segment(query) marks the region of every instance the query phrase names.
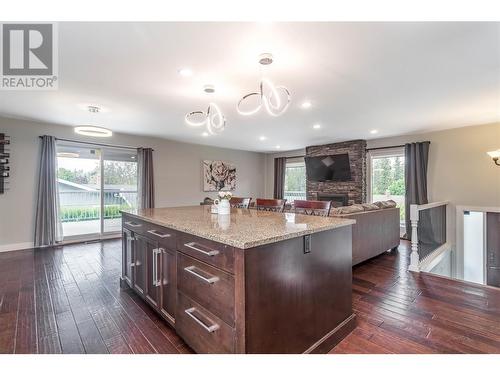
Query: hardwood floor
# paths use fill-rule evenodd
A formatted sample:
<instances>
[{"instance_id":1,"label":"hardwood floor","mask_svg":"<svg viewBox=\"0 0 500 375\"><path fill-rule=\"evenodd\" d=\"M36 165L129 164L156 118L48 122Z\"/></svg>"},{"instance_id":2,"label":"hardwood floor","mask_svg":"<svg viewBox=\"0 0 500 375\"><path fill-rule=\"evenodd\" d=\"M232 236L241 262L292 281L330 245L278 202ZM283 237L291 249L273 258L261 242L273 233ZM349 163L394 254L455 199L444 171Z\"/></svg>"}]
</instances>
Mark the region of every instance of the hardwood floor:
<instances>
[{"instance_id":1,"label":"hardwood floor","mask_svg":"<svg viewBox=\"0 0 500 375\"><path fill-rule=\"evenodd\" d=\"M52 249L18 251L0 254L0 353L192 353L190 349L160 317L130 291L121 291L118 285L121 257L121 241L114 240L87 244L66 246ZM500 290L469 284L425 274L414 274L406 271L408 260L408 246L404 242L397 252L387 253L353 268L353 303L357 318L357 328L334 349L331 353L500 353Z\"/></svg>"}]
</instances>

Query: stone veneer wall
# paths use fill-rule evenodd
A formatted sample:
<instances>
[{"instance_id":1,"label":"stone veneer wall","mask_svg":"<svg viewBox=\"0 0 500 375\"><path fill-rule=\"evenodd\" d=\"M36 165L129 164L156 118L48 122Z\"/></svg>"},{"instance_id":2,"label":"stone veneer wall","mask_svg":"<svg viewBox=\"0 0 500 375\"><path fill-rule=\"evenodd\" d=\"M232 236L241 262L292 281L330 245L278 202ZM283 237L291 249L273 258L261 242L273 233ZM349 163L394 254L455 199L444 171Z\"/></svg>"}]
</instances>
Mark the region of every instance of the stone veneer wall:
<instances>
[{"instance_id":1,"label":"stone veneer wall","mask_svg":"<svg viewBox=\"0 0 500 375\"><path fill-rule=\"evenodd\" d=\"M340 182L315 182L307 180L306 188L308 200L316 200L318 192L338 194L348 193L349 205L357 203L366 203L366 140L355 140L351 141L315 146L306 147L306 156L323 156L348 153L350 162L351 173L352 181Z\"/></svg>"}]
</instances>

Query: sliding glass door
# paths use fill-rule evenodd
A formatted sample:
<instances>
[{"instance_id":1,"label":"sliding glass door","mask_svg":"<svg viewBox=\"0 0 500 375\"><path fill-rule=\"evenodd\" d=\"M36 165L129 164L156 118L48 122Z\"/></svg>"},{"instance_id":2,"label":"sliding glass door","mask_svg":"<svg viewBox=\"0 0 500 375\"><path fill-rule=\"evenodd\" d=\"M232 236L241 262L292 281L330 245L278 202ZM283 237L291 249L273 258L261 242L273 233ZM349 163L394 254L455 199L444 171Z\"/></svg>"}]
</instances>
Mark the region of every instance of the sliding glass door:
<instances>
[{"instance_id":1,"label":"sliding glass door","mask_svg":"<svg viewBox=\"0 0 500 375\"><path fill-rule=\"evenodd\" d=\"M103 195L103 206L104 210L103 219L103 232L107 233L112 232L116 232L121 230L121 217L120 210L133 208L137 208L137 165L136 156L137 154L135 150L121 149L103 149L103 174L104 178Z\"/></svg>"},{"instance_id":2,"label":"sliding glass door","mask_svg":"<svg viewBox=\"0 0 500 375\"><path fill-rule=\"evenodd\" d=\"M120 231L121 223L121 217L120 210L124 209L135 208L137 200L137 167L135 150L103 147L63 141L58 141L58 184L60 203L60 216L62 223L64 239L70 238L95 237Z\"/></svg>"}]
</instances>

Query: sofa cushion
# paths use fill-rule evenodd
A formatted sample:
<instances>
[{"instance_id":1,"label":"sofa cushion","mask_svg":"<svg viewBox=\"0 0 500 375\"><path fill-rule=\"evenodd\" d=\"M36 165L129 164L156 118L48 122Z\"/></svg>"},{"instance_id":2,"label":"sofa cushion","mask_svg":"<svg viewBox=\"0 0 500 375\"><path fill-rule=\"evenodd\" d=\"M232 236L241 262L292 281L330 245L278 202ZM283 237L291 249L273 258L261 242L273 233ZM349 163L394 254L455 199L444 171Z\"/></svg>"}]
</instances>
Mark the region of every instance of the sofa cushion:
<instances>
[{"instance_id":1,"label":"sofa cushion","mask_svg":"<svg viewBox=\"0 0 500 375\"><path fill-rule=\"evenodd\" d=\"M362 205L360 204L353 204L355 205L338 207L334 209L333 208L333 213L336 214L348 214L365 211Z\"/></svg>"},{"instance_id":2,"label":"sofa cushion","mask_svg":"<svg viewBox=\"0 0 500 375\"><path fill-rule=\"evenodd\" d=\"M377 205L372 203L363 203L362 206L363 207L365 211L368 211L377 210L381 208Z\"/></svg>"},{"instance_id":3,"label":"sofa cushion","mask_svg":"<svg viewBox=\"0 0 500 375\"><path fill-rule=\"evenodd\" d=\"M374 202L373 204L378 206L380 208L391 208L396 207L396 202L392 200L388 200L386 201L382 201Z\"/></svg>"}]
</instances>

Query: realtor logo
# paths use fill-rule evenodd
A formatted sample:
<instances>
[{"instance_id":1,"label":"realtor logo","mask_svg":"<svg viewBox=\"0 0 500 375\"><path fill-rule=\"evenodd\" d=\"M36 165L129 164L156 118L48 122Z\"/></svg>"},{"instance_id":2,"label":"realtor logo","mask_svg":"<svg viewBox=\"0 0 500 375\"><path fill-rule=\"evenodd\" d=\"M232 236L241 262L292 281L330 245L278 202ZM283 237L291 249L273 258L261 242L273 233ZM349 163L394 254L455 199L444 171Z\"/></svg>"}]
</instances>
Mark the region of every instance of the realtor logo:
<instances>
[{"instance_id":1,"label":"realtor logo","mask_svg":"<svg viewBox=\"0 0 500 375\"><path fill-rule=\"evenodd\" d=\"M1 25L1 39L2 44L1 53L1 68L0 89L9 90L50 90L57 89L58 82L57 71L57 50L56 25L48 23L36 24L14 24L9 23Z\"/></svg>"}]
</instances>

